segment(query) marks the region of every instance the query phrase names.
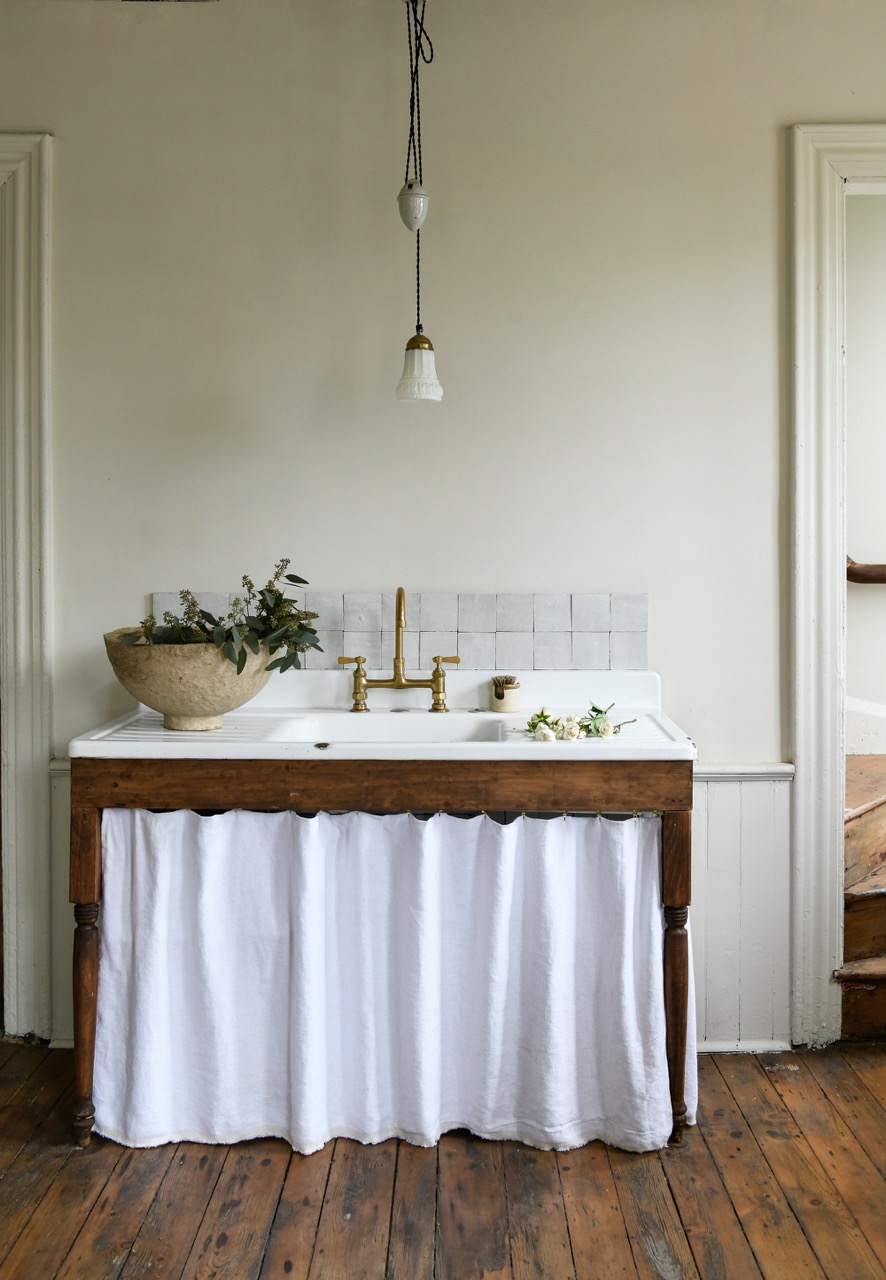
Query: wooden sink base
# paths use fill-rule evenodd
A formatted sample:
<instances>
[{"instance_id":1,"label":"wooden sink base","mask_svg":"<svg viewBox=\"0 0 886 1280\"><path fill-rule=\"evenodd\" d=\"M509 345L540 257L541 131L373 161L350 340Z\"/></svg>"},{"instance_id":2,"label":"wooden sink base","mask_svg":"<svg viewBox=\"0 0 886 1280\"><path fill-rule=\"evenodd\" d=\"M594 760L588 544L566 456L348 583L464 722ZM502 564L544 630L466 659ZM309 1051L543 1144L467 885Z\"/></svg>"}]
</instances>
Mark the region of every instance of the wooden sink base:
<instances>
[{"instance_id":1,"label":"wooden sink base","mask_svg":"<svg viewBox=\"0 0 886 1280\"><path fill-rule=\"evenodd\" d=\"M689 982L687 921L691 887L690 838L693 763L686 761L391 761L181 760L75 757L72 763L70 893L75 915L73 966L75 1098L73 1123L77 1146L88 1146L95 1116L93 1090L99 956L98 933L101 896L101 815L104 808L283 811L356 810L375 812L433 811L464 812L630 812L635 810L662 811L662 898L665 919L664 982L668 1069L673 1118L672 1143L680 1143L686 1116L684 1094Z\"/></svg>"}]
</instances>

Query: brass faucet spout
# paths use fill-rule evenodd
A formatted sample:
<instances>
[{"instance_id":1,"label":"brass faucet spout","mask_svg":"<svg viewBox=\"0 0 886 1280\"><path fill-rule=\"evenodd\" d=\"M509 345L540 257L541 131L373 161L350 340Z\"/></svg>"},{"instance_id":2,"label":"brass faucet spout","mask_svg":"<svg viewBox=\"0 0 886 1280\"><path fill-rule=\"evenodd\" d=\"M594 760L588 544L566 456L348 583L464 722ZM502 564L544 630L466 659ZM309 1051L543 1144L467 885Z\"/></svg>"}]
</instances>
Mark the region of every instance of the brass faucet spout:
<instances>
[{"instance_id":1,"label":"brass faucet spout","mask_svg":"<svg viewBox=\"0 0 886 1280\"><path fill-rule=\"evenodd\" d=\"M395 672L403 673L404 663L403 651L404 647L404 634L406 626L405 593L403 587L398 587L396 593L395 616Z\"/></svg>"}]
</instances>

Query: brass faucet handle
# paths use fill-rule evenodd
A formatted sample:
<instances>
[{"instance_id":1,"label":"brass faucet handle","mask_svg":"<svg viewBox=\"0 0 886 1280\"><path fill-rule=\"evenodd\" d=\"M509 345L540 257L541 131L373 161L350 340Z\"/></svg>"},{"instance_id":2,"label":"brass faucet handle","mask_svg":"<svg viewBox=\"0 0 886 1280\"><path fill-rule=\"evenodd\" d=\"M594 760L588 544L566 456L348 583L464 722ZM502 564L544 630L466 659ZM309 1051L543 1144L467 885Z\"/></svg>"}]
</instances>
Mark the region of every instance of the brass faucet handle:
<instances>
[{"instance_id":1,"label":"brass faucet handle","mask_svg":"<svg viewBox=\"0 0 886 1280\"><path fill-rule=\"evenodd\" d=\"M457 664L461 661L458 656L447 657L435 654L434 659L435 665L430 682L433 693L431 712L444 712L448 710L446 705L445 674L442 667L442 663Z\"/></svg>"},{"instance_id":2,"label":"brass faucet handle","mask_svg":"<svg viewBox=\"0 0 886 1280\"><path fill-rule=\"evenodd\" d=\"M343 655L337 659L340 665L346 665L355 664L355 669L353 675L353 699L352 712L365 712L369 710L366 704L367 681L364 666L366 660L364 656L349 657Z\"/></svg>"}]
</instances>

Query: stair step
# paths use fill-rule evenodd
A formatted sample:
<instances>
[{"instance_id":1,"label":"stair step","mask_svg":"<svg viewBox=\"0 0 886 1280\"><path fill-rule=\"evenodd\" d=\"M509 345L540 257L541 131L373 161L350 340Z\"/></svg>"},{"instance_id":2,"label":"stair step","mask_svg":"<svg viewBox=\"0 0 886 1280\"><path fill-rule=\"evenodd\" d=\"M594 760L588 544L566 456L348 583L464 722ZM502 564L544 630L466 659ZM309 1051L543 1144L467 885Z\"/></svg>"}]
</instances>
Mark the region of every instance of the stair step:
<instances>
[{"instance_id":1,"label":"stair step","mask_svg":"<svg viewBox=\"0 0 886 1280\"><path fill-rule=\"evenodd\" d=\"M886 954L886 862L844 891L844 961L854 961Z\"/></svg>"},{"instance_id":2,"label":"stair step","mask_svg":"<svg viewBox=\"0 0 886 1280\"><path fill-rule=\"evenodd\" d=\"M886 755L847 756L844 820L845 875L844 882L844 964L833 976L842 984L842 1039L847 1040L886 1039Z\"/></svg>"},{"instance_id":3,"label":"stair step","mask_svg":"<svg viewBox=\"0 0 886 1280\"><path fill-rule=\"evenodd\" d=\"M847 817L871 807L881 804L886 800L886 755L848 755L846 759L845 805Z\"/></svg>"},{"instance_id":4,"label":"stair step","mask_svg":"<svg viewBox=\"0 0 886 1280\"><path fill-rule=\"evenodd\" d=\"M886 957L881 956L845 964L834 975L842 984L842 1017L841 1038L848 1041L859 1040L886 1040Z\"/></svg>"},{"instance_id":5,"label":"stair step","mask_svg":"<svg viewBox=\"0 0 886 1280\"><path fill-rule=\"evenodd\" d=\"M868 958L886 955L886 896L876 894L867 896L861 896L847 903L844 910L844 943L843 956L844 962L854 962Z\"/></svg>"},{"instance_id":6,"label":"stair step","mask_svg":"<svg viewBox=\"0 0 886 1280\"><path fill-rule=\"evenodd\" d=\"M846 963L834 972L835 979L842 983L850 983L873 984L886 983L886 956L877 956Z\"/></svg>"},{"instance_id":7,"label":"stair step","mask_svg":"<svg viewBox=\"0 0 886 1280\"><path fill-rule=\"evenodd\" d=\"M886 863L886 755L862 755L846 757L846 777L844 827L845 883L850 888Z\"/></svg>"},{"instance_id":8,"label":"stair step","mask_svg":"<svg viewBox=\"0 0 886 1280\"><path fill-rule=\"evenodd\" d=\"M881 805L844 824L844 862L846 887L851 887L886 863L886 805Z\"/></svg>"},{"instance_id":9,"label":"stair step","mask_svg":"<svg viewBox=\"0 0 886 1280\"><path fill-rule=\"evenodd\" d=\"M886 859L870 872L852 885L846 885L845 900L847 906L857 901L863 901L882 896L886 898Z\"/></svg>"}]
</instances>

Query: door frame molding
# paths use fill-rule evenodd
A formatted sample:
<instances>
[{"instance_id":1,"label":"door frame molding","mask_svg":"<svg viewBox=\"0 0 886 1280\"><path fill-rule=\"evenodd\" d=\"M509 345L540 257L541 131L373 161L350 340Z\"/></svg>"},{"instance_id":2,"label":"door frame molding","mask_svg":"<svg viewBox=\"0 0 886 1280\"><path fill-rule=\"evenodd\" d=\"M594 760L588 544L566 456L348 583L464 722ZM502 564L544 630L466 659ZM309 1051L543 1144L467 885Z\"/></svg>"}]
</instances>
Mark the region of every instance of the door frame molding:
<instances>
[{"instance_id":1,"label":"door frame molding","mask_svg":"<svg viewBox=\"0 0 886 1280\"><path fill-rule=\"evenodd\" d=\"M4 1023L7 1034L51 1035L50 971L51 954L50 837L51 672L50 381L50 137L42 134L0 134L0 475L3 497L0 610L0 724L2 831L4 981Z\"/></svg>"},{"instance_id":2,"label":"door frame molding","mask_svg":"<svg viewBox=\"0 0 886 1280\"><path fill-rule=\"evenodd\" d=\"M845 495L845 201L848 193L880 185L886 180L886 125L795 125L793 132L794 243L793 248L794 351L793 421L794 519L793 607L793 738L795 773L792 822L792 1042L819 1046L839 1038L841 1029L841 991L832 974L843 961L843 859L846 572Z\"/></svg>"}]
</instances>

